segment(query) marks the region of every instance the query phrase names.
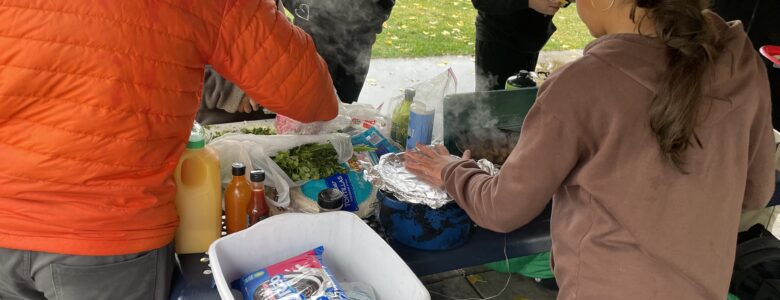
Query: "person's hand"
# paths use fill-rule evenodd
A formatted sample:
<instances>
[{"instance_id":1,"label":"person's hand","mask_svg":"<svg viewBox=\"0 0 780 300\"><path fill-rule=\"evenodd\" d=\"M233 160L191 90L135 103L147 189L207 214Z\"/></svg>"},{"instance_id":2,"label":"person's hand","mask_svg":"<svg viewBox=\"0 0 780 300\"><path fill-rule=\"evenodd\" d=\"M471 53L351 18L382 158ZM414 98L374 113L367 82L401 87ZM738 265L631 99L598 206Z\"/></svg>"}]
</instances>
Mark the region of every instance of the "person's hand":
<instances>
[{"instance_id":1,"label":"person's hand","mask_svg":"<svg viewBox=\"0 0 780 300\"><path fill-rule=\"evenodd\" d=\"M444 182L442 175L443 169L450 163L458 159L452 157L443 145L436 145L434 149L418 144L415 151L407 151L405 155L405 165L406 169L419 178L435 187L443 188ZM463 159L470 159L470 150L464 151Z\"/></svg>"},{"instance_id":2,"label":"person's hand","mask_svg":"<svg viewBox=\"0 0 780 300\"><path fill-rule=\"evenodd\" d=\"M556 14L560 7L560 0L529 0L528 4L530 8L542 14L549 15L551 16Z\"/></svg>"},{"instance_id":3,"label":"person's hand","mask_svg":"<svg viewBox=\"0 0 780 300\"><path fill-rule=\"evenodd\" d=\"M250 113L259 110L260 108L259 104L258 104L250 98L249 97L245 95L242 99L238 110L240 112L246 113Z\"/></svg>"}]
</instances>

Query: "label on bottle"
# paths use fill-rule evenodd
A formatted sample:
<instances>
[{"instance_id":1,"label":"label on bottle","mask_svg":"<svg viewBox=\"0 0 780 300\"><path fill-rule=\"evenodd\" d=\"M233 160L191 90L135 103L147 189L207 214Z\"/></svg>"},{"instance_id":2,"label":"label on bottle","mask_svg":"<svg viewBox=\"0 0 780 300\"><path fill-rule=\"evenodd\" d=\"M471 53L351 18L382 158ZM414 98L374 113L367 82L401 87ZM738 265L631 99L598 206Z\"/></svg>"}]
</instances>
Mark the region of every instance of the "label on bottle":
<instances>
[{"instance_id":1,"label":"label on bottle","mask_svg":"<svg viewBox=\"0 0 780 300\"><path fill-rule=\"evenodd\" d=\"M420 114L414 111L410 112L410 118L408 132L408 136L406 144L406 150L414 149L418 143L424 145L430 145L432 138L434 115L432 111L425 114Z\"/></svg>"},{"instance_id":2,"label":"label on bottle","mask_svg":"<svg viewBox=\"0 0 780 300\"><path fill-rule=\"evenodd\" d=\"M391 137L392 140L400 144L403 144L403 142L408 136L408 123L406 123L394 122L392 126Z\"/></svg>"},{"instance_id":3,"label":"label on bottle","mask_svg":"<svg viewBox=\"0 0 780 300\"><path fill-rule=\"evenodd\" d=\"M403 146L405 144L408 137L408 129L410 113L410 108L412 104L412 99L406 99L402 102L401 102L395 110L392 117L391 138L394 141Z\"/></svg>"}]
</instances>

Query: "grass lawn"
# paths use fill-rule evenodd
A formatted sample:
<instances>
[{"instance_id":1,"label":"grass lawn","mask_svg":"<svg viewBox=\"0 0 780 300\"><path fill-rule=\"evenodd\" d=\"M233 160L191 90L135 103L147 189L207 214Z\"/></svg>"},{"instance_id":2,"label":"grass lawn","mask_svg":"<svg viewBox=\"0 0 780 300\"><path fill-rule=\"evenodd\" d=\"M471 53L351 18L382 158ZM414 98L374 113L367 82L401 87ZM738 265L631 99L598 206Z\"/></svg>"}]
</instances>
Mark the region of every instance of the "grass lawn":
<instances>
[{"instance_id":1,"label":"grass lawn","mask_svg":"<svg viewBox=\"0 0 780 300\"><path fill-rule=\"evenodd\" d=\"M397 0L390 19L385 23L383 32L378 38L373 50L373 58L419 57L448 55L473 55L475 34L474 22L476 14L470 0ZM546 46L544 50L559 50L580 49L593 39L580 21L576 13L576 9L573 5L559 11L554 20L558 29Z\"/></svg>"}]
</instances>

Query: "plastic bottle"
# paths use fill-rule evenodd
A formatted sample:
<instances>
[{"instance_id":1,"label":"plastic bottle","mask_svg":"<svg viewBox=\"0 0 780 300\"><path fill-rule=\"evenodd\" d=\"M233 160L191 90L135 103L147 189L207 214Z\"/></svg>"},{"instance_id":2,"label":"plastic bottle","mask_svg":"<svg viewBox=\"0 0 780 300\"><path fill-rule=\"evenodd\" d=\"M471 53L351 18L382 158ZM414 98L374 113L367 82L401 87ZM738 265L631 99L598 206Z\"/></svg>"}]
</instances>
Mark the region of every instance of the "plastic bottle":
<instances>
[{"instance_id":1,"label":"plastic bottle","mask_svg":"<svg viewBox=\"0 0 780 300\"><path fill-rule=\"evenodd\" d=\"M256 169L250 172L250 178L252 189L252 200L250 204L250 208L248 212L249 216L249 226L253 225L267 217L269 213L269 209L266 201L264 189L265 173L262 169Z\"/></svg>"},{"instance_id":2,"label":"plastic bottle","mask_svg":"<svg viewBox=\"0 0 780 300\"><path fill-rule=\"evenodd\" d=\"M407 88L405 91L405 96L403 100L395 109L392 116L391 137L392 140L401 145L405 145L407 141L410 113L410 108L413 102L415 94L415 90L411 88Z\"/></svg>"},{"instance_id":3,"label":"plastic bottle","mask_svg":"<svg viewBox=\"0 0 780 300\"><path fill-rule=\"evenodd\" d=\"M424 103L417 101L411 105L410 112L408 134L408 138L405 144L407 150L414 149L418 143L424 145L429 145L431 142L435 109L428 109Z\"/></svg>"},{"instance_id":4,"label":"plastic bottle","mask_svg":"<svg viewBox=\"0 0 780 300\"><path fill-rule=\"evenodd\" d=\"M176 252L181 254L196 253L202 253L208 250L210 244L221 236L221 217L222 213L221 196L220 167L218 155L214 150L205 145L204 137L200 126L196 123L192 131L185 151L181 157L174 173L174 178L177 188L175 202L180 220L175 236Z\"/></svg>"},{"instance_id":5,"label":"plastic bottle","mask_svg":"<svg viewBox=\"0 0 780 300\"><path fill-rule=\"evenodd\" d=\"M338 211L342 210L344 203L344 194L340 190L333 188L329 188L321 191L318 195L318 200L319 212L323 212Z\"/></svg>"},{"instance_id":6,"label":"plastic bottle","mask_svg":"<svg viewBox=\"0 0 780 300\"><path fill-rule=\"evenodd\" d=\"M227 233L230 234L246 229L249 225L248 211L250 202L252 197L252 190L245 176L246 170L245 165L237 162L232 164L232 173L233 177L225 191L225 203L226 213Z\"/></svg>"}]
</instances>

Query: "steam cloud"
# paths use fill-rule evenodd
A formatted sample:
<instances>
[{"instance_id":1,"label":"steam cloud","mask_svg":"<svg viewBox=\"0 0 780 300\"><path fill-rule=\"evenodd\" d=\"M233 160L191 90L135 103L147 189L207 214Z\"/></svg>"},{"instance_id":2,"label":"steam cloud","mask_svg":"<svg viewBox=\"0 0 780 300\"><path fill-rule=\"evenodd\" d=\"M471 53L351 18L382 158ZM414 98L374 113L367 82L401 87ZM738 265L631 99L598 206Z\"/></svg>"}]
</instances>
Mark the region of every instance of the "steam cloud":
<instances>
[{"instance_id":1,"label":"steam cloud","mask_svg":"<svg viewBox=\"0 0 780 300\"><path fill-rule=\"evenodd\" d=\"M376 35L381 32L383 23L387 20L395 0L282 0L284 7L294 15L294 23L312 36L315 42L318 52L328 60L329 66L338 65L344 68L346 73L358 74L367 70L371 55L371 47L376 39Z\"/></svg>"}]
</instances>

